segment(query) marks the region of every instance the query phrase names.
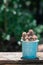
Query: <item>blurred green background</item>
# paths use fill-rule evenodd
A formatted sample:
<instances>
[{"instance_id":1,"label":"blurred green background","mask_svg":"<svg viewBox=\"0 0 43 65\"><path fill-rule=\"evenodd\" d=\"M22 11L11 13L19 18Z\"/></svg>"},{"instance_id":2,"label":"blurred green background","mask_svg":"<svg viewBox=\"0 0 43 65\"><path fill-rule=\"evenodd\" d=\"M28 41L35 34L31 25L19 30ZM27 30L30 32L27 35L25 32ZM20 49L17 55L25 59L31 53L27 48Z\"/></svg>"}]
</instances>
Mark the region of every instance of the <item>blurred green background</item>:
<instances>
[{"instance_id":1,"label":"blurred green background","mask_svg":"<svg viewBox=\"0 0 43 65\"><path fill-rule=\"evenodd\" d=\"M43 36L43 0L0 0L0 30L4 31L2 32L0 32L0 38L3 37L3 39L7 39L5 38L9 35L11 35L11 33L14 33L15 36L17 41L19 41L21 37L22 32L25 31L27 32L29 29L33 29L40 40Z\"/></svg>"}]
</instances>

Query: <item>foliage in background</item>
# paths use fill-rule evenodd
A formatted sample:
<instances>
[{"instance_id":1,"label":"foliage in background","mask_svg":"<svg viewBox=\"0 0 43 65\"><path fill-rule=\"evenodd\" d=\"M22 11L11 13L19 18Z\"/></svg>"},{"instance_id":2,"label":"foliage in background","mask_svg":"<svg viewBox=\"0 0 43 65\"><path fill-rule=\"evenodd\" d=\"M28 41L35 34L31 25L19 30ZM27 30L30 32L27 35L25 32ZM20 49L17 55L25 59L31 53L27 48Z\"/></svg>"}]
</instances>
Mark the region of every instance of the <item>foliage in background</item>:
<instances>
[{"instance_id":1,"label":"foliage in background","mask_svg":"<svg viewBox=\"0 0 43 65\"><path fill-rule=\"evenodd\" d=\"M22 32L25 31L27 32L29 29L33 29L35 31L39 38L40 40L41 36L40 33L43 32L43 25L38 25L37 27L37 20L34 18L37 10L37 4L36 0L35 1L29 0L0 0L0 4L1 2L0 7L0 28L2 28L4 30L5 34L3 37L3 38L7 36L5 35L8 35L9 33L9 35L13 32L18 42L18 40L20 40Z\"/></svg>"}]
</instances>

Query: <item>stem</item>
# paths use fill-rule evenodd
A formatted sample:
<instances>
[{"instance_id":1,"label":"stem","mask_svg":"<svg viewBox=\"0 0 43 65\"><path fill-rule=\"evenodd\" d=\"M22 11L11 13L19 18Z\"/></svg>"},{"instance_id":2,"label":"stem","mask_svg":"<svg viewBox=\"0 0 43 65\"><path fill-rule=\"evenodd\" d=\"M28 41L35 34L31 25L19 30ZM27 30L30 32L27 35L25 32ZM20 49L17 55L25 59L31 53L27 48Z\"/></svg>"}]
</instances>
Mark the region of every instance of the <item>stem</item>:
<instances>
[{"instance_id":1,"label":"stem","mask_svg":"<svg viewBox=\"0 0 43 65\"><path fill-rule=\"evenodd\" d=\"M4 26L5 28L4 27L5 31L6 33L7 31L7 18L6 14L7 2L5 5L5 14L4 12L5 16Z\"/></svg>"}]
</instances>

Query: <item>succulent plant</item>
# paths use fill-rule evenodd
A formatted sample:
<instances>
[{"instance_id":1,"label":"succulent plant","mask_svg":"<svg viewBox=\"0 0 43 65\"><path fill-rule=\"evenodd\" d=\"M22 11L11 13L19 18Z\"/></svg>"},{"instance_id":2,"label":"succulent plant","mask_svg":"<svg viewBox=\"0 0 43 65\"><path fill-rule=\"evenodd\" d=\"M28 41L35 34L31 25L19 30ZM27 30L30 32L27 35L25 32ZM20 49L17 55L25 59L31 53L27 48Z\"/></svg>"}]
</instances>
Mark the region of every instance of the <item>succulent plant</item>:
<instances>
[{"instance_id":1,"label":"succulent plant","mask_svg":"<svg viewBox=\"0 0 43 65\"><path fill-rule=\"evenodd\" d=\"M21 36L22 40L27 41L34 41L38 39L38 37L37 37L32 29L30 29L27 33L25 32L22 33L22 38Z\"/></svg>"}]
</instances>

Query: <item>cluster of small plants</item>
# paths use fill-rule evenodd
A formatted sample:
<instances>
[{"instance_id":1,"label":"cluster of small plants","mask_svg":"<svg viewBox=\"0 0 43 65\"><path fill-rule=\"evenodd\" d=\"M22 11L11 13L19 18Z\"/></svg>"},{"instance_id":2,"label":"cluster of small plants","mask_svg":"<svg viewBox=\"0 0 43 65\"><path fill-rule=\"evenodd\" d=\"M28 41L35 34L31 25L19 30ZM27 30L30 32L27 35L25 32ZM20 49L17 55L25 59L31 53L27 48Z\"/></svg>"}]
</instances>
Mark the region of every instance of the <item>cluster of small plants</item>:
<instances>
[{"instance_id":1,"label":"cluster of small plants","mask_svg":"<svg viewBox=\"0 0 43 65\"><path fill-rule=\"evenodd\" d=\"M23 32L22 35L21 40L24 41L33 41L38 40L38 38L35 34L35 32L31 29L27 32Z\"/></svg>"}]
</instances>

